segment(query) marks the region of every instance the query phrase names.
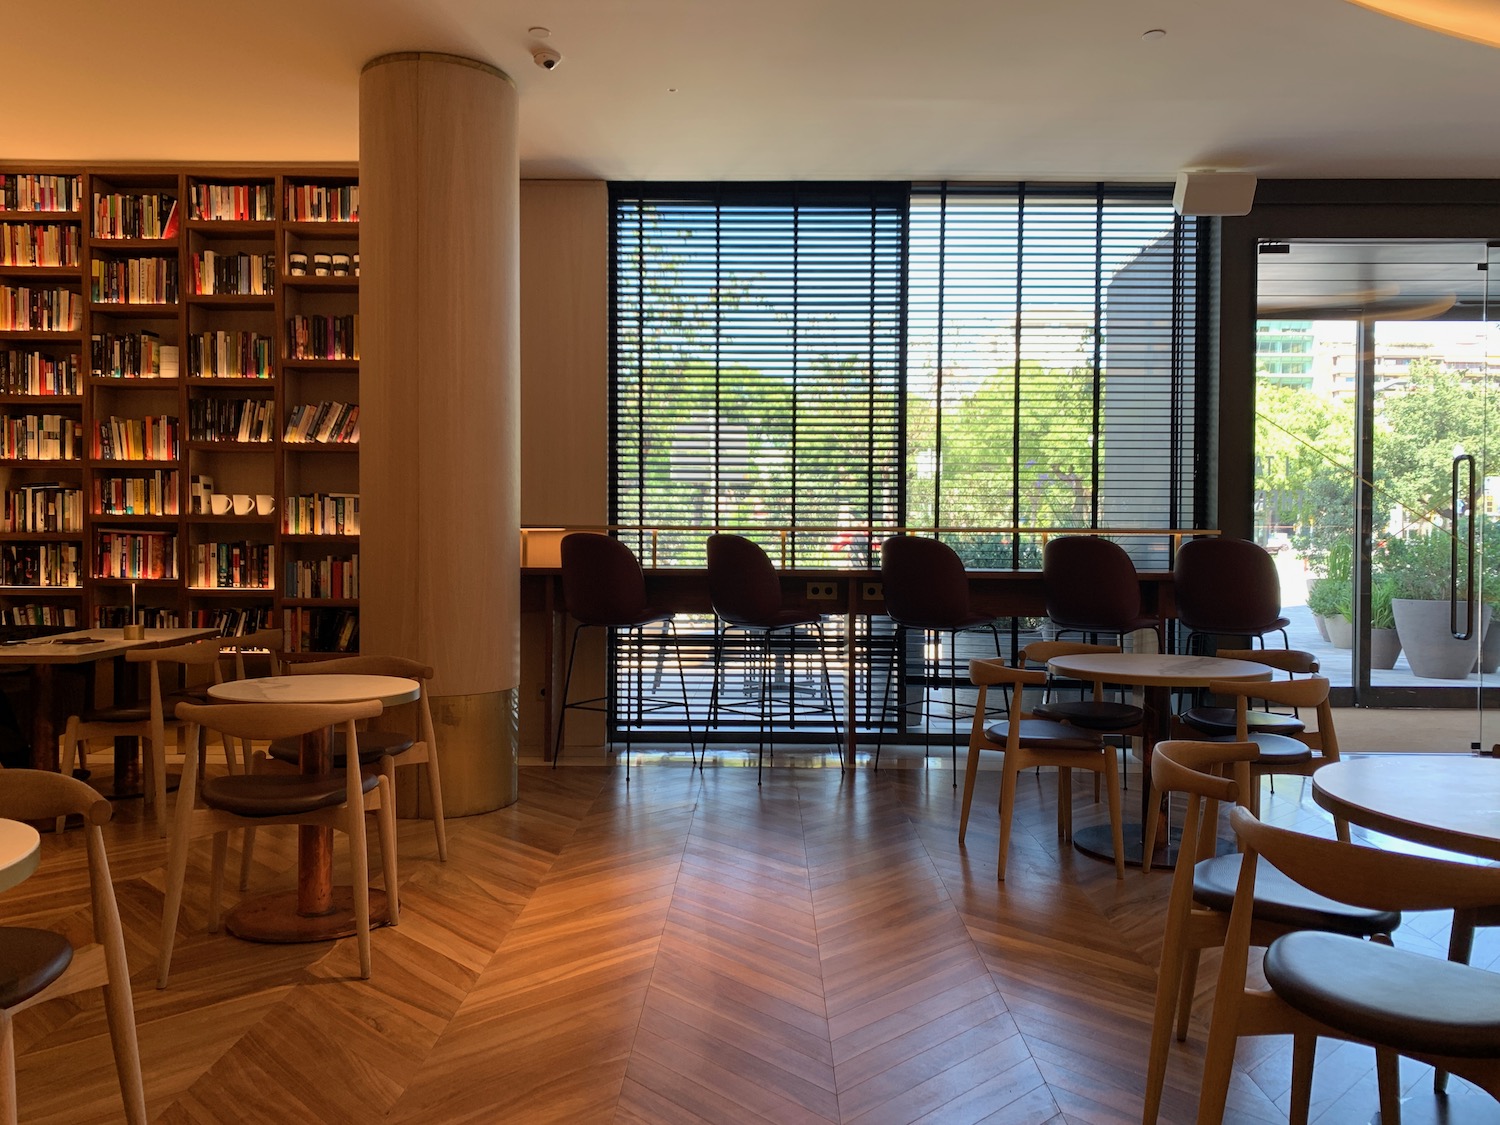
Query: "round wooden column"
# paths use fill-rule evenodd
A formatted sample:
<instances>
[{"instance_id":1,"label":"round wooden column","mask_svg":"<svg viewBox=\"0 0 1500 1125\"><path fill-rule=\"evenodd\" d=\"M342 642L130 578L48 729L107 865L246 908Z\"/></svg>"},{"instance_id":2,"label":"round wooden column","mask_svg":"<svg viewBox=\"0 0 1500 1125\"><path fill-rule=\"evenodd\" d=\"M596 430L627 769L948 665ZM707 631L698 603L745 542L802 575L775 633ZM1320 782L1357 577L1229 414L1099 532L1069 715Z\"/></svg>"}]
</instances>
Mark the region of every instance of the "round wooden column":
<instances>
[{"instance_id":1,"label":"round wooden column","mask_svg":"<svg viewBox=\"0 0 1500 1125\"><path fill-rule=\"evenodd\" d=\"M517 794L517 692L519 681L519 183L515 90L507 75L486 64L452 55L416 52L378 56L363 68L360 93L361 652L411 657L434 666L433 715L442 761L445 812L449 817L487 811L513 802Z\"/></svg>"}]
</instances>

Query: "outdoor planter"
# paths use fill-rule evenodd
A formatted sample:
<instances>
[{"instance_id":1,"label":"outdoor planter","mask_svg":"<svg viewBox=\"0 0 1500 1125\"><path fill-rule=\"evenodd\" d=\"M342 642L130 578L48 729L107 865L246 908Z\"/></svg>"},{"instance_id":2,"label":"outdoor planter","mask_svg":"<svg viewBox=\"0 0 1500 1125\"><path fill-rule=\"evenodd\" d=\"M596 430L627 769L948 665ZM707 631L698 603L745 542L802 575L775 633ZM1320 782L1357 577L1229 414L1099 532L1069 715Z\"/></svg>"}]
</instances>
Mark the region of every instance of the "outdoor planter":
<instances>
[{"instance_id":1,"label":"outdoor planter","mask_svg":"<svg viewBox=\"0 0 1500 1125\"><path fill-rule=\"evenodd\" d=\"M1392 604L1400 643L1413 674L1419 678L1458 680L1465 679L1474 667L1478 647L1473 639L1461 641L1452 637L1450 627L1450 603L1445 600L1413 600L1396 598ZM1476 625L1483 637L1491 620L1492 607L1484 605L1477 616ZM1460 620L1466 612L1465 603L1459 603Z\"/></svg>"},{"instance_id":2,"label":"outdoor planter","mask_svg":"<svg viewBox=\"0 0 1500 1125\"><path fill-rule=\"evenodd\" d=\"M1370 664L1373 669L1389 670L1393 668L1402 648L1397 630L1392 628L1372 628L1370 632Z\"/></svg>"}]
</instances>

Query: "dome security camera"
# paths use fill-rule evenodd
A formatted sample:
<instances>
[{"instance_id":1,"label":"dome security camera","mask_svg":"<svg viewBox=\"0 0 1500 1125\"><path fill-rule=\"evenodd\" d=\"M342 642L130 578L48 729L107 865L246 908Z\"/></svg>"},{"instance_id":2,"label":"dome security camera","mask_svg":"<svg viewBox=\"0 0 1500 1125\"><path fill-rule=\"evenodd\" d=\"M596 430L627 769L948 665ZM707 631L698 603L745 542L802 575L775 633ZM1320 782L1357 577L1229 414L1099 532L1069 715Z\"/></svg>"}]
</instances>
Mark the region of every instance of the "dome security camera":
<instances>
[{"instance_id":1,"label":"dome security camera","mask_svg":"<svg viewBox=\"0 0 1500 1125\"><path fill-rule=\"evenodd\" d=\"M548 47L538 47L532 51L532 56L536 65L547 71L553 70L560 64L562 57L559 52Z\"/></svg>"}]
</instances>

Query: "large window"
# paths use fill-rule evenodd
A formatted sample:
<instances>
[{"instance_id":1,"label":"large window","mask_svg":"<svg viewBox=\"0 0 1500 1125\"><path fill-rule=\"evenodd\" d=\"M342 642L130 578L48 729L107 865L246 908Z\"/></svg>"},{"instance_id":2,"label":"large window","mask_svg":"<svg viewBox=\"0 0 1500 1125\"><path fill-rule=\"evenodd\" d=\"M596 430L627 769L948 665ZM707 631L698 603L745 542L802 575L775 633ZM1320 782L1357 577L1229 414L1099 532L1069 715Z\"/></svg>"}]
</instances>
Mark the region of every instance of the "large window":
<instances>
[{"instance_id":1,"label":"large window","mask_svg":"<svg viewBox=\"0 0 1500 1125\"><path fill-rule=\"evenodd\" d=\"M786 563L871 565L879 540L893 527L1181 527L1192 523L1197 225L1174 214L1164 189L1084 185L617 185L613 189L614 289L614 520L660 530L651 544L658 564L702 564L702 535L672 528L787 528ZM974 566L1037 566L1041 535L949 535ZM1166 565L1166 539L1135 546L1142 565Z\"/></svg>"}]
</instances>

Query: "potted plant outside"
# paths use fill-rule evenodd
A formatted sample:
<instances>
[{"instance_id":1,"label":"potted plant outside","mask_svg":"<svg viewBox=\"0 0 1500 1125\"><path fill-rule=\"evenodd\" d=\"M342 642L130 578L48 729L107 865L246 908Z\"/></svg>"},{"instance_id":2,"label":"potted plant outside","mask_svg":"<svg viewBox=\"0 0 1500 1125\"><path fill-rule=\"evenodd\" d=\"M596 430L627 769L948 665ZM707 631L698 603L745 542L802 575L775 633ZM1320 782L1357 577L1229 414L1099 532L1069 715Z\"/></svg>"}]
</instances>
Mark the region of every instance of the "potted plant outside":
<instances>
[{"instance_id":1,"label":"potted plant outside","mask_svg":"<svg viewBox=\"0 0 1500 1125\"><path fill-rule=\"evenodd\" d=\"M1473 669L1492 613L1491 605L1476 606L1475 630L1480 637L1461 640L1452 637L1449 586L1451 571L1451 534L1442 528L1407 539L1393 539L1385 544L1379 566L1392 579L1392 611L1399 638L1413 674L1419 678L1465 680ZM1460 601L1458 609L1461 622L1467 611L1466 605Z\"/></svg>"},{"instance_id":2,"label":"potted plant outside","mask_svg":"<svg viewBox=\"0 0 1500 1125\"><path fill-rule=\"evenodd\" d=\"M1370 663L1372 668L1387 670L1393 668L1402 649L1394 618L1393 601L1396 584L1392 576L1385 573L1378 573L1373 576L1371 590L1370 633Z\"/></svg>"},{"instance_id":3,"label":"potted plant outside","mask_svg":"<svg viewBox=\"0 0 1500 1125\"><path fill-rule=\"evenodd\" d=\"M1320 632L1335 648L1348 649L1352 643L1352 552L1347 544L1340 544L1328 553L1325 563L1325 576L1310 583L1307 601L1308 609L1313 613Z\"/></svg>"}]
</instances>

